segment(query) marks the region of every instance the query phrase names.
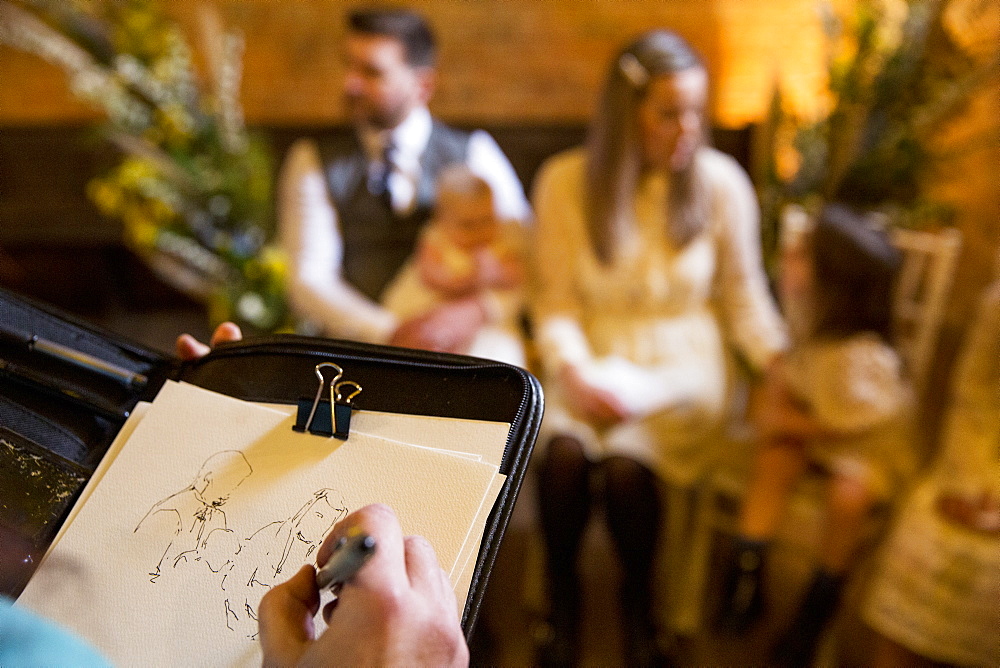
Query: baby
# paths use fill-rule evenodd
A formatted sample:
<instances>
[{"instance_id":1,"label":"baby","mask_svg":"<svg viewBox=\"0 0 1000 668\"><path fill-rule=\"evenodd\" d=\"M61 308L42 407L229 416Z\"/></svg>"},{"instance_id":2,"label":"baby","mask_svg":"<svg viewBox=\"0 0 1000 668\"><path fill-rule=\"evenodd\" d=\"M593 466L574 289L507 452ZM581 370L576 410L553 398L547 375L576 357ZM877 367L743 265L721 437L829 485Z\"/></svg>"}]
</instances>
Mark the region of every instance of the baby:
<instances>
[{"instance_id":1,"label":"baby","mask_svg":"<svg viewBox=\"0 0 1000 668\"><path fill-rule=\"evenodd\" d=\"M422 232L414 254L386 289L382 299L383 305L403 321L424 314L445 302L476 295L483 299L489 313L489 320L462 353L502 361L521 366L525 363L518 319L522 308L524 273L522 230L518 224L500 221L496 216L492 191L488 183L464 165L457 164L443 169L438 178L438 200L435 215Z\"/></svg>"}]
</instances>

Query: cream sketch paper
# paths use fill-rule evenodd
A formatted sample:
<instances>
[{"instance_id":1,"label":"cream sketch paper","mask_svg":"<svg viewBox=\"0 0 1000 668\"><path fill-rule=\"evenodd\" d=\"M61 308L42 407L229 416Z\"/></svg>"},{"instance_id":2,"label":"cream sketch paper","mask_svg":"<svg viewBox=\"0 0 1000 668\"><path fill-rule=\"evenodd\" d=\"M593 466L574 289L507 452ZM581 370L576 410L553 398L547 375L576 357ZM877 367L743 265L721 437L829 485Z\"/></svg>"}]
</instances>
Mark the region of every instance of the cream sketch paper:
<instances>
[{"instance_id":1,"label":"cream sketch paper","mask_svg":"<svg viewBox=\"0 0 1000 668\"><path fill-rule=\"evenodd\" d=\"M314 561L316 548L333 523L353 509L372 502L385 502L397 510L405 532L425 535L434 546L447 573L454 569L497 470L494 466L356 433L346 443L291 431L292 417L184 384L167 383L56 546L29 583L18 603L67 625L100 648L114 663L124 665L260 665L255 616L256 604L269 586L290 576L302 563Z\"/></svg>"},{"instance_id":2,"label":"cream sketch paper","mask_svg":"<svg viewBox=\"0 0 1000 668\"><path fill-rule=\"evenodd\" d=\"M477 420L359 410L352 417L352 430L414 445L478 456L484 461L500 466L510 428L510 423ZM289 414L295 414L298 407L285 404L259 404Z\"/></svg>"},{"instance_id":3,"label":"cream sketch paper","mask_svg":"<svg viewBox=\"0 0 1000 668\"><path fill-rule=\"evenodd\" d=\"M480 549L487 520L505 481L506 476L502 474L497 474L481 505L479 513L468 535L466 544L458 560L449 575L455 591L458 602L459 614L463 610L471 588L472 575L475 569L477 555Z\"/></svg>"},{"instance_id":4,"label":"cream sketch paper","mask_svg":"<svg viewBox=\"0 0 1000 668\"><path fill-rule=\"evenodd\" d=\"M482 460L499 468L510 429L509 423L415 415L407 415L361 410L356 417L357 426L363 433L374 434L392 440L480 456Z\"/></svg>"},{"instance_id":5,"label":"cream sketch paper","mask_svg":"<svg viewBox=\"0 0 1000 668\"><path fill-rule=\"evenodd\" d=\"M138 402L132 411L92 475L49 546L47 553L53 549L74 519L77 513L97 486L113 460L134 431L135 428L144 416L150 405L148 402Z\"/></svg>"},{"instance_id":6,"label":"cream sketch paper","mask_svg":"<svg viewBox=\"0 0 1000 668\"><path fill-rule=\"evenodd\" d=\"M438 449L460 456L475 457L493 464L499 469L510 428L509 423L464 419L453 419L429 416L358 410L352 418L352 431L378 435L385 438L401 442L405 439L409 445ZM472 578L486 523L507 476L498 473L484 498L476 519L469 531L461 553L449 575L455 591L460 615L464 608L471 586ZM260 404L293 416L298 408L285 404Z\"/></svg>"}]
</instances>

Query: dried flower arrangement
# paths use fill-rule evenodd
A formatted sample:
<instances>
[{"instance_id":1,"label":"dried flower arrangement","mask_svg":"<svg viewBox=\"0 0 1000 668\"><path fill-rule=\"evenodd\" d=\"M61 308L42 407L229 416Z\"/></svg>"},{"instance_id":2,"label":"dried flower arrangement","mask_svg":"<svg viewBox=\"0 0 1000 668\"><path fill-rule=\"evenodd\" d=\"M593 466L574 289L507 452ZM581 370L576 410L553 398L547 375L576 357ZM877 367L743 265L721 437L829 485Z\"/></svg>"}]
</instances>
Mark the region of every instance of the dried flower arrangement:
<instances>
[{"instance_id":1,"label":"dried flower arrangement","mask_svg":"<svg viewBox=\"0 0 1000 668\"><path fill-rule=\"evenodd\" d=\"M196 75L190 47L178 25L167 16L158 0L0 0L0 42L39 56L63 68L74 93L101 109L107 117L101 131L121 152L116 166L89 182L87 195L105 215L122 220L127 244L164 280L207 304L211 321L233 320L256 331L274 331L291 325L284 293L285 264L278 250L267 242L273 227L273 162L266 142L246 129L239 100L243 41L238 34L223 31L215 14L205 13L202 18L211 92L203 92Z\"/></svg>"}]
</instances>

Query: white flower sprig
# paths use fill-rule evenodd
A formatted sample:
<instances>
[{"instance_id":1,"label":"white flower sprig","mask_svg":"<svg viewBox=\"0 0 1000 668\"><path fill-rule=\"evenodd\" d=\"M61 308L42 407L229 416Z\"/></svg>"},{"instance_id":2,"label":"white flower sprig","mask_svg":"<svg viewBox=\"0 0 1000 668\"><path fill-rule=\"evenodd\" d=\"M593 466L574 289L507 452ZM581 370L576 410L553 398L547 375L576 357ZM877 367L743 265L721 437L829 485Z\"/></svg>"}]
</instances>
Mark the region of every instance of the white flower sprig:
<instances>
[{"instance_id":1,"label":"white flower sprig","mask_svg":"<svg viewBox=\"0 0 1000 668\"><path fill-rule=\"evenodd\" d=\"M69 74L71 90L76 94L103 107L111 117L116 118L129 127L147 127L151 121L150 108L130 93L112 73L97 63L91 55L63 35L28 12L5 0L0 0L0 43L37 55L45 60L63 68Z\"/></svg>"}]
</instances>

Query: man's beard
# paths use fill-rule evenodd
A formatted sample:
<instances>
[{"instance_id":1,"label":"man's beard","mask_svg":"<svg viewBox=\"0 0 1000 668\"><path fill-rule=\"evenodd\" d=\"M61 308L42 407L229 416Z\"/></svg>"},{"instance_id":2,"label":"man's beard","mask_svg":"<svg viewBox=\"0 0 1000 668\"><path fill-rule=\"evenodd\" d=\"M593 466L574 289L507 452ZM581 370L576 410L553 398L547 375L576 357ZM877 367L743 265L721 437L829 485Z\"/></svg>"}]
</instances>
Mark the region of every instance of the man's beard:
<instances>
[{"instance_id":1,"label":"man's beard","mask_svg":"<svg viewBox=\"0 0 1000 668\"><path fill-rule=\"evenodd\" d=\"M380 130L385 130L394 128L405 119L408 110L401 105L396 105L391 108L383 109L372 106L361 96L349 96L345 97L345 104L351 117L356 124L370 126Z\"/></svg>"}]
</instances>

